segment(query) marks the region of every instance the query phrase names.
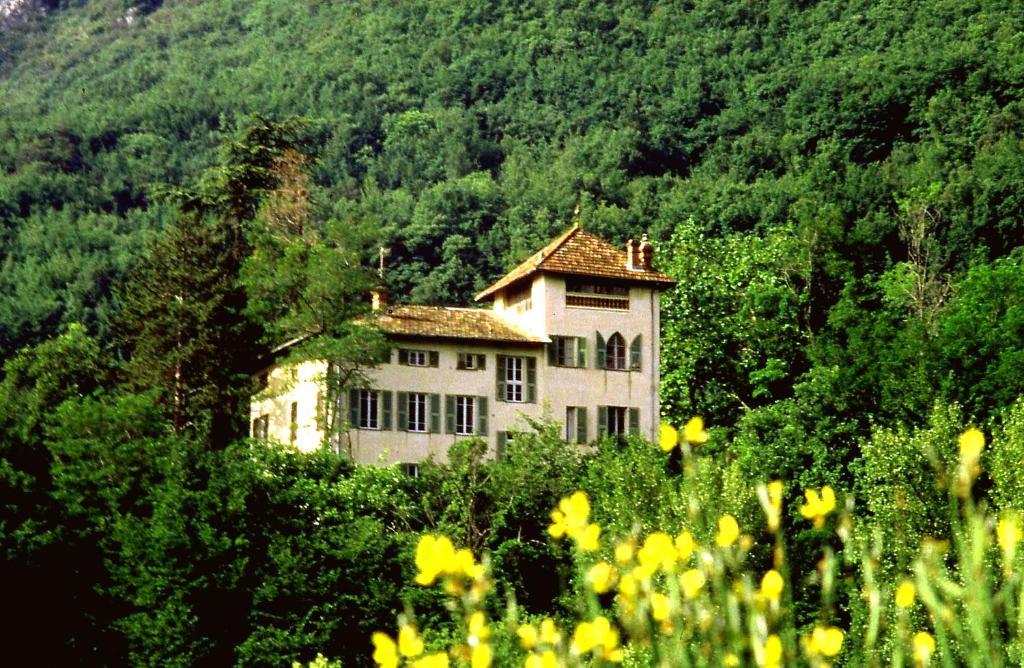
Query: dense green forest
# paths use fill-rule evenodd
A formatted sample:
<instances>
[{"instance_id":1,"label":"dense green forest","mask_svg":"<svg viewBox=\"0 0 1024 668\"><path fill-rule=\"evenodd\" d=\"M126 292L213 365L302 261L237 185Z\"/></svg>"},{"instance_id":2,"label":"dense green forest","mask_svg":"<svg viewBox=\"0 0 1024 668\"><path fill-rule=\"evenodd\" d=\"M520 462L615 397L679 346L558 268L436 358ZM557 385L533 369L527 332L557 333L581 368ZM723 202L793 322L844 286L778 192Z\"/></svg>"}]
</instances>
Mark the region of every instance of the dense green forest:
<instances>
[{"instance_id":1,"label":"dense green forest","mask_svg":"<svg viewBox=\"0 0 1024 668\"><path fill-rule=\"evenodd\" d=\"M372 629L390 627L401 600L444 620L441 600L409 586L409 557L419 531L444 530L502 566L498 588L532 612L572 608L569 557L543 537L549 508L574 487L588 490L607 526L626 516L646 528L686 522L657 503L678 472L641 445L604 444L591 454L565 449L547 426L505 462L485 463L471 447L412 481L391 470L358 470L325 454L303 459L243 439L250 373L267 346L314 328L324 334L314 352L356 363L380 342L351 326L371 277L351 267L372 267L378 246L391 248L385 279L394 294L415 302L459 304L568 225L577 202L583 226L617 243L647 231L656 243L656 264L680 283L663 297L662 403L669 423L700 414L713 429L697 456L718 463L704 493L708 503L750 519L753 482L781 477L791 493L828 483L858 499L857 514L882 533L902 525L901 546L950 533L933 512L943 503L916 470L929 465L924 453L973 423L1005 438L982 490L997 508L1019 507L1020 398L1024 382L1024 13L1011 1L810 1L352 2L67 0L39 2L0 22L0 530L4 584L25 606L11 633L37 659L40 646L67 664L273 664L325 654L365 664ZM887 579L908 565L906 549L881 566ZM856 596L849 594L838 615L858 620ZM796 595L795 623L807 623L805 600ZM822 536L805 531L797 546L819 546Z\"/></svg>"}]
</instances>

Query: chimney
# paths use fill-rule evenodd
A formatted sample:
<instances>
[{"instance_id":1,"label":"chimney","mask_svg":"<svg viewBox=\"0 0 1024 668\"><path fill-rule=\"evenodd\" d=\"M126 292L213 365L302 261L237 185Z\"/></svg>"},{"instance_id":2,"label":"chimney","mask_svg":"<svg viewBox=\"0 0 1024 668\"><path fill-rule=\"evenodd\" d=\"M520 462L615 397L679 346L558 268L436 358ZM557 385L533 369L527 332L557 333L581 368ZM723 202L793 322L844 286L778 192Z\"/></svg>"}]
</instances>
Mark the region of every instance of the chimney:
<instances>
[{"instance_id":1,"label":"chimney","mask_svg":"<svg viewBox=\"0 0 1024 668\"><path fill-rule=\"evenodd\" d=\"M382 286L378 286L371 291L371 307L373 311L379 311L388 306L389 300L389 294L386 288Z\"/></svg>"},{"instance_id":2,"label":"chimney","mask_svg":"<svg viewBox=\"0 0 1024 668\"><path fill-rule=\"evenodd\" d=\"M626 265L626 269L632 271L639 269L637 259L637 249L634 241L631 237L626 243L626 250L627 256Z\"/></svg>"},{"instance_id":3,"label":"chimney","mask_svg":"<svg viewBox=\"0 0 1024 668\"><path fill-rule=\"evenodd\" d=\"M638 249L639 260L638 262L640 270L647 271L651 271L653 267L653 246L649 243L647 234L645 232L642 236Z\"/></svg>"}]
</instances>

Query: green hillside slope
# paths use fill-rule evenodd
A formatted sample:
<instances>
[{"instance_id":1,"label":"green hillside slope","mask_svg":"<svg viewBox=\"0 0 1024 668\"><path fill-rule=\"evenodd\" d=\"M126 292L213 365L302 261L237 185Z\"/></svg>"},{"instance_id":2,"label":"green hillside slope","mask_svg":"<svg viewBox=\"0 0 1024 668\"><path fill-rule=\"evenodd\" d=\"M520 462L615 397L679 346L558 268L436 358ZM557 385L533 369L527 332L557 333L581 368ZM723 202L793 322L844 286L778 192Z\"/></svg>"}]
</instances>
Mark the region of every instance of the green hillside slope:
<instances>
[{"instance_id":1,"label":"green hillside slope","mask_svg":"<svg viewBox=\"0 0 1024 668\"><path fill-rule=\"evenodd\" d=\"M381 244L394 246L390 279L398 292L422 301L464 301L489 278L562 226L580 197L587 226L615 238L648 229L663 241L688 217L712 232L767 228L787 221L835 218L839 237L859 255L857 271L876 272L900 257L896 198L930 191L943 208L945 263L954 270L973 257L999 257L1021 242L1021 150L1024 18L1012 2L504 2L484 8L467 1L389 2L178 1L145 3L131 14L128 1L68 2L28 27L10 28L0 89L0 259L0 354L44 337L68 321L82 321L103 332L111 309L110 287L138 253L142 242L174 213L154 203L155 185L188 183L216 160L215 148L247 113L312 118L320 159L316 177L323 218L368 211L382 220Z\"/></svg>"}]
</instances>

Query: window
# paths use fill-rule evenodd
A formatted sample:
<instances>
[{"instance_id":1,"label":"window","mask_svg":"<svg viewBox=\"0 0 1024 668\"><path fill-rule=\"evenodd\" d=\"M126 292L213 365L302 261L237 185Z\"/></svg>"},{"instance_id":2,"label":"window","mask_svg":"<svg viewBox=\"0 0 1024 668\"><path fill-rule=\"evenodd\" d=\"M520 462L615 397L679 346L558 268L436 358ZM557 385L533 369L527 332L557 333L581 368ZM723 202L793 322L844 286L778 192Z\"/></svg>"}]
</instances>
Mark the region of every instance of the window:
<instances>
[{"instance_id":1,"label":"window","mask_svg":"<svg viewBox=\"0 0 1024 668\"><path fill-rule=\"evenodd\" d=\"M497 355L497 387L496 396L498 401L521 403L536 403L536 359L532 357L518 357Z\"/></svg>"},{"instance_id":2,"label":"window","mask_svg":"<svg viewBox=\"0 0 1024 668\"><path fill-rule=\"evenodd\" d=\"M514 291L507 292L505 300L506 308L516 308L517 311L524 311L532 309L532 284L526 284L526 285Z\"/></svg>"},{"instance_id":3,"label":"window","mask_svg":"<svg viewBox=\"0 0 1024 668\"><path fill-rule=\"evenodd\" d=\"M298 402L291 402L290 413L289 440L290 444L294 444L297 440L298 422Z\"/></svg>"},{"instance_id":4,"label":"window","mask_svg":"<svg viewBox=\"0 0 1024 668\"><path fill-rule=\"evenodd\" d=\"M523 370L524 362L523 358L515 357L509 357L506 362L505 391L505 401L512 402L523 402L523 391L524 385Z\"/></svg>"},{"instance_id":5,"label":"window","mask_svg":"<svg viewBox=\"0 0 1024 668\"><path fill-rule=\"evenodd\" d=\"M269 414L263 414L256 418L252 422L252 438L259 440L267 440L269 435Z\"/></svg>"},{"instance_id":6,"label":"window","mask_svg":"<svg viewBox=\"0 0 1024 668\"><path fill-rule=\"evenodd\" d=\"M401 463L400 466L403 473L408 476L414 478L419 478L420 472L418 463Z\"/></svg>"},{"instance_id":7,"label":"window","mask_svg":"<svg viewBox=\"0 0 1024 668\"><path fill-rule=\"evenodd\" d=\"M565 431L565 441L571 443L583 443L587 442L587 415L585 407L576 407L570 406L566 408Z\"/></svg>"},{"instance_id":8,"label":"window","mask_svg":"<svg viewBox=\"0 0 1024 668\"><path fill-rule=\"evenodd\" d=\"M474 429L476 408L476 397L466 396L455 396L455 433L461 435L469 435L474 433Z\"/></svg>"},{"instance_id":9,"label":"window","mask_svg":"<svg viewBox=\"0 0 1024 668\"><path fill-rule=\"evenodd\" d=\"M581 337L551 336L552 342L549 346L549 365L564 367L586 367L586 359L587 343L586 339Z\"/></svg>"},{"instance_id":10,"label":"window","mask_svg":"<svg viewBox=\"0 0 1024 668\"><path fill-rule=\"evenodd\" d=\"M446 433L460 435L470 435L487 436L488 418L487 397L459 395L447 395L445 399Z\"/></svg>"},{"instance_id":11,"label":"window","mask_svg":"<svg viewBox=\"0 0 1024 668\"><path fill-rule=\"evenodd\" d=\"M486 368L486 357L484 354L464 353L458 353L457 358L457 368L464 370L481 370Z\"/></svg>"},{"instance_id":12,"label":"window","mask_svg":"<svg viewBox=\"0 0 1024 668\"><path fill-rule=\"evenodd\" d=\"M616 407L608 406L608 412L607 433L611 435L621 435L625 434L627 430L626 425L626 411L625 407Z\"/></svg>"},{"instance_id":13,"label":"window","mask_svg":"<svg viewBox=\"0 0 1024 668\"><path fill-rule=\"evenodd\" d=\"M379 414L379 392L372 390L358 390L359 419L357 423L360 429L380 429Z\"/></svg>"},{"instance_id":14,"label":"window","mask_svg":"<svg viewBox=\"0 0 1024 668\"><path fill-rule=\"evenodd\" d=\"M606 346L606 364L605 368L616 370L626 370L626 348L625 341L621 334L615 332L608 340Z\"/></svg>"},{"instance_id":15,"label":"window","mask_svg":"<svg viewBox=\"0 0 1024 668\"><path fill-rule=\"evenodd\" d=\"M616 406L598 406L598 435L612 435L621 436L627 434L639 434L639 409Z\"/></svg>"},{"instance_id":16,"label":"window","mask_svg":"<svg viewBox=\"0 0 1024 668\"><path fill-rule=\"evenodd\" d=\"M423 393L409 393L407 400L407 423L406 430L412 432L427 432L428 408L428 395Z\"/></svg>"},{"instance_id":17,"label":"window","mask_svg":"<svg viewBox=\"0 0 1024 668\"><path fill-rule=\"evenodd\" d=\"M438 367L439 361L439 355L438 351L434 351L413 349L402 349L400 348L398 352L399 362L400 365L424 367Z\"/></svg>"}]
</instances>

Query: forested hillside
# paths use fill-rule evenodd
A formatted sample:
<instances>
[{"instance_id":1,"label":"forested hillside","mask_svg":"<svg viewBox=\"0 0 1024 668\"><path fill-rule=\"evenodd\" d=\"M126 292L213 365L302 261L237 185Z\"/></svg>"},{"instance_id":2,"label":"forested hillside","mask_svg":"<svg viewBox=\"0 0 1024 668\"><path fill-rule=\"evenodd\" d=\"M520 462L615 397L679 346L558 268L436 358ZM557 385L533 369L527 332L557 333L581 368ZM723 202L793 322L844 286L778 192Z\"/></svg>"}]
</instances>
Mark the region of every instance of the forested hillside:
<instances>
[{"instance_id":1,"label":"forested hillside","mask_svg":"<svg viewBox=\"0 0 1024 668\"><path fill-rule=\"evenodd\" d=\"M421 532L443 532L493 559L498 597L515 597L526 614L571 615L581 586L566 550L547 541L548 510L574 488L590 492L596 516L608 531L690 530L706 544L715 533L685 509L695 498L709 517L729 511L753 534L751 559L762 572L773 563L754 485L777 478L785 485L784 529L796 528L802 490L834 485L859 523L856 541L887 540L867 572L820 525L793 533L786 606L791 638L814 623L818 548L835 549L846 569L827 613L858 642L868 616L860 586L873 576L887 592L909 571L923 537L958 538L936 483L956 478L955 434L974 424L993 437L975 491L981 509L1022 510L1024 341L1024 10L1011 1L858 1L565 2L186 0L39 0L0 20L0 573L25 604L12 634L41 641L62 662L107 665L269 664L311 659L319 648L358 666L368 663L370 631L390 627L402 602L414 602L440 630L435 645L457 633L439 595L409 585L413 546ZM583 226L616 243L650 232L657 266L679 282L662 300L662 402L665 421L678 425L699 414L712 429L687 466L645 443L607 441L584 453L559 442L557 428L540 423L503 462L491 462L472 441L413 481L390 469L356 469L327 452L303 459L245 438L251 372L268 346L316 331L305 352L356 367L375 356L373 334L354 326L382 246L390 248L384 281L401 300L459 304L569 224L578 203ZM896 651L884 627L882 657Z\"/></svg>"},{"instance_id":2,"label":"forested hillside","mask_svg":"<svg viewBox=\"0 0 1024 668\"><path fill-rule=\"evenodd\" d=\"M443 1L397 3L151 2L98 1L51 4L48 16L3 27L0 123L0 258L0 350L6 354L78 320L104 333L111 313L110 286L138 256L143 243L173 215L158 197L166 185L190 184L216 160L216 148L248 114L308 117L315 127L317 201L324 217L371 215L381 222L380 244L394 247L390 276L397 293L422 301L461 302L496 273L565 226L579 198L587 226L616 240L647 229L664 245L688 218L710 234L771 230L790 223L816 262L811 324L820 328L847 280L878 276L908 256L897 230L908 212L928 210L938 222L928 234L941 246L933 257L939 274L959 275L971 260L999 258L1021 242L1021 15L1012 2L696 2L475 3Z\"/></svg>"}]
</instances>

